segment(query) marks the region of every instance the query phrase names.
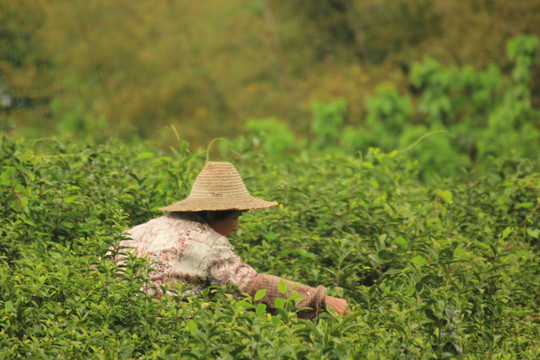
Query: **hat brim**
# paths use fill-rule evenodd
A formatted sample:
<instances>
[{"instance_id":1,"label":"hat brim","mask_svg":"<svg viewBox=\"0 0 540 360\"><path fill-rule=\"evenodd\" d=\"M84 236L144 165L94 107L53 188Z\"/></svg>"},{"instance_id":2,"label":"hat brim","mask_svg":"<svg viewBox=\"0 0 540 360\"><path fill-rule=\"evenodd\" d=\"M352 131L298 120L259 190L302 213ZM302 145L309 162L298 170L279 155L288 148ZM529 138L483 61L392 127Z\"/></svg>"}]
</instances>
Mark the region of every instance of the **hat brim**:
<instances>
[{"instance_id":1,"label":"hat brim","mask_svg":"<svg viewBox=\"0 0 540 360\"><path fill-rule=\"evenodd\" d=\"M250 210L268 208L279 204L275 201L268 201L253 197L238 199L229 199L204 198L190 199L189 197L183 200L158 209L160 210L170 212L185 212L208 211L240 210Z\"/></svg>"}]
</instances>

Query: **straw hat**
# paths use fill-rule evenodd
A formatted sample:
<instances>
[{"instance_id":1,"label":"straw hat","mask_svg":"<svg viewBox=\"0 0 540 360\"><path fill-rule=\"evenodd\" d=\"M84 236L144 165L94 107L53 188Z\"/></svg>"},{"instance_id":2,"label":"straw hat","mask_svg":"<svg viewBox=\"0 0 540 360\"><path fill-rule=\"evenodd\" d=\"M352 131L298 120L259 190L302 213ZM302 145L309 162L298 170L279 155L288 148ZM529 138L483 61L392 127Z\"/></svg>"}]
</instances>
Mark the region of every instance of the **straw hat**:
<instances>
[{"instance_id":1,"label":"straw hat","mask_svg":"<svg viewBox=\"0 0 540 360\"><path fill-rule=\"evenodd\" d=\"M177 211L185 211L189 212L200 211L243 210L247 210L265 208L277 205L278 203L274 201L270 202L251 196L244 184L243 181L235 167L230 162L208 162L201 171L193 184L190 195L186 199L159 209L170 212Z\"/></svg>"}]
</instances>

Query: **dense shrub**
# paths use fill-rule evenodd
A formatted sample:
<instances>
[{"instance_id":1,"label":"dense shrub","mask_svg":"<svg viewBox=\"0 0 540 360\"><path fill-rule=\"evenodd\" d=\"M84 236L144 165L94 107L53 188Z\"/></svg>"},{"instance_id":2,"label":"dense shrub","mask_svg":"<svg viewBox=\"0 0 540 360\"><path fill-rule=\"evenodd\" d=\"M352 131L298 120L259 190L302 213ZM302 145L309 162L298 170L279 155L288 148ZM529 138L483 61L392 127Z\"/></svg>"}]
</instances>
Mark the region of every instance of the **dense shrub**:
<instances>
[{"instance_id":1,"label":"dense shrub","mask_svg":"<svg viewBox=\"0 0 540 360\"><path fill-rule=\"evenodd\" d=\"M539 358L538 306L540 294L538 266L540 231L538 220L540 178L537 160L507 154L494 160L484 159L481 168L464 182L440 177L438 182L422 182L417 175L424 170L404 153L385 153L374 148L362 156L339 153L325 154L314 149L271 161L240 139L221 149L220 159L234 161L253 195L279 201L280 207L246 213L241 219L241 228L231 240L243 260L259 270L314 285L326 285L331 293L349 298L353 313L347 318L325 313L314 321L299 320L285 303L279 316L271 317L249 299L238 301L223 289L209 289L202 299L173 296L154 301L142 292L150 266L142 259L130 258L121 270L107 261L107 250L120 240L124 229L159 215L158 207L186 196L192 181L205 160L205 153L191 153L185 141L165 154L147 145L127 145L114 142L97 147L63 140L20 141L2 137L0 155L0 358L217 358L454 358Z\"/></svg>"},{"instance_id":2,"label":"dense shrub","mask_svg":"<svg viewBox=\"0 0 540 360\"><path fill-rule=\"evenodd\" d=\"M490 165L494 158L520 157L538 161L540 138L539 118L540 110L534 107L531 97L532 66L538 62L537 52L539 45L538 38L530 36L520 36L509 41L507 55L512 62L511 76L505 76L497 66L491 65L484 69L475 69L470 66L448 67L430 58L413 64L409 82L413 96L400 94L395 85L390 83L384 84L377 88L374 96L366 99L367 112L363 123L355 124L349 117L348 105L344 98L326 102L314 101L312 105L312 120L309 134L297 138L286 124L276 119L250 120L245 127L247 135L238 137L234 146L221 146L226 149L252 149L262 152L267 158L277 161L298 153L308 145L310 151L337 154L368 153L372 147L387 153L397 151L409 160L418 162L418 175L423 181L437 183L443 176L464 181L477 172L490 171L482 168Z\"/></svg>"}]
</instances>

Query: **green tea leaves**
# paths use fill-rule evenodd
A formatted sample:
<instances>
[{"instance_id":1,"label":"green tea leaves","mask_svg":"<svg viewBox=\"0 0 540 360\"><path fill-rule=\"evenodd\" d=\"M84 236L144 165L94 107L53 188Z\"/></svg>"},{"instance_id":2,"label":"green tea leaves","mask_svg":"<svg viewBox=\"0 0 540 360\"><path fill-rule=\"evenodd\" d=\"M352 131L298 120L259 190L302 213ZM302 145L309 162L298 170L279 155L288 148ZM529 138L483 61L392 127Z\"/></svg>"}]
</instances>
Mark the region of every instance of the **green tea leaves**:
<instances>
[{"instance_id":1,"label":"green tea leaves","mask_svg":"<svg viewBox=\"0 0 540 360\"><path fill-rule=\"evenodd\" d=\"M240 142L232 143L238 168L251 194L281 203L279 207L243 213L238 231L230 240L241 260L260 272L311 285L317 295L346 298L352 314L345 317L320 309L317 319L299 319L302 296L280 281L272 291L281 296L272 303L266 301L269 290L262 289L243 297L248 288L212 286L193 297L184 284L162 284L159 289L170 294L160 298L147 294L153 263L130 255L120 267L108 260L120 250L115 247L127 228L163 214L156 208L185 197L206 157L190 152L184 142L179 148L165 153L143 144L84 145L68 141L42 142L38 151L25 143L5 138L0 161L0 344L5 358L40 357L63 358L265 358L455 358L460 356L533 359L537 355L535 319L538 260L538 168L535 162L512 155L485 163L463 181L452 178L424 179L425 173L407 154L373 149L363 155L313 152L282 158L279 162L262 161L263 155ZM399 102L399 94L388 92L381 104ZM401 121L390 112L389 119Z\"/></svg>"},{"instance_id":2,"label":"green tea leaves","mask_svg":"<svg viewBox=\"0 0 540 360\"><path fill-rule=\"evenodd\" d=\"M261 299L266 295L267 289L261 289L256 292L254 297L253 299L255 302L260 300Z\"/></svg>"}]
</instances>

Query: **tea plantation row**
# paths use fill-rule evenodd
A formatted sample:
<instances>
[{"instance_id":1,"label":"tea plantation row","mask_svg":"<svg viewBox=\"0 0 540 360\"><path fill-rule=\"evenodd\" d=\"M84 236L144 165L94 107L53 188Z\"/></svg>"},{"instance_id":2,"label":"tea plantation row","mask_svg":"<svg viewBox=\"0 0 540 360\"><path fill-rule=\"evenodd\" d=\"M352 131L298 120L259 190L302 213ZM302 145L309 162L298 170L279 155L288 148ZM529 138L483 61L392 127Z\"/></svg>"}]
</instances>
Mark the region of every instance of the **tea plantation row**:
<instances>
[{"instance_id":1,"label":"tea plantation row","mask_svg":"<svg viewBox=\"0 0 540 360\"><path fill-rule=\"evenodd\" d=\"M289 303L281 304L280 315L271 317L249 299L237 300L225 289L209 289L203 299L172 296L155 301L140 290L147 279L149 263L132 257L121 270L107 260L107 250L121 239L123 230L161 214L156 208L187 196L191 183L206 159L203 152L191 152L184 141L166 153L152 149L150 145L128 145L113 141L100 147L54 139L23 141L2 137L0 155L0 358L71 359L181 358L296 359L444 358L535 359L540 356L539 326L540 272L538 267L540 228L538 221L540 184L538 161L505 155L483 162L481 171L453 180L421 181L419 164L403 154L385 154L373 148L365 156L304 151L275 163L246 146L211 159L233 161L253 195L279 201L280 207L246 213L241 219L241 227L231 240L241 258L258 270L309 284L327 286L331 294L348 298L353 313L345 318L329 312L312 321L298 320Z\"/></svg>"}]
</instances>

